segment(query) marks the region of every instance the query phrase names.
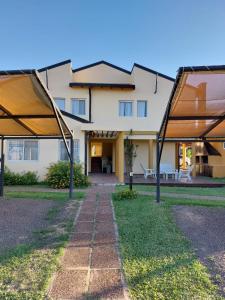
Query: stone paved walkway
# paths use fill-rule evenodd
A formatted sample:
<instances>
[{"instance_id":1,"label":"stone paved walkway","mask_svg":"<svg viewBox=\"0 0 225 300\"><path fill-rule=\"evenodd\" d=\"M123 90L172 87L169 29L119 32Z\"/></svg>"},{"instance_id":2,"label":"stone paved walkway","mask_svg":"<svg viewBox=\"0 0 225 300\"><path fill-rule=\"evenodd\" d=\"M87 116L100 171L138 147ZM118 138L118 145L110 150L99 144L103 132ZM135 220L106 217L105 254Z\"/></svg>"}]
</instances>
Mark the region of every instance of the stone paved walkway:
<instances>
[{"instance_id":1,"label":"stone paved walkway","mask_svg":"<svg viewBox=\"0 0 225 300\"><path fill-rule=\"evenodd\" d=\"M59 270L54 279L49 294L52 299L127 299L126 291L124 288L120 259L118 254L117 233L111 199L111 193L114 187L97 186L89 189L86 199L83 203L80 210L76 221L74 233L62 259L61 269Z\"/></svg>"}]
</instances>

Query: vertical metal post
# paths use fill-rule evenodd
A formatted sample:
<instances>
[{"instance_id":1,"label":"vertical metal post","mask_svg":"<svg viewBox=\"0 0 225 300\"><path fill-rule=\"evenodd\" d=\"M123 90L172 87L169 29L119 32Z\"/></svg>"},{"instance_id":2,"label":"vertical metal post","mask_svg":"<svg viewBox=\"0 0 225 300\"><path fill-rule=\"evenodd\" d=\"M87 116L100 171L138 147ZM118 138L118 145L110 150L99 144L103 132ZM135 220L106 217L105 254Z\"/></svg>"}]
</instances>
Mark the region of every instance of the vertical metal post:
<instances>
[{"instance_id":1,"label":"vertical metal post","mask_svg":"<svg viewBox=\"0 0 225 300\"><path fill-rule=\"evenodd\" d=\"M159 135L157 135L156 146L156 199L157 203L160 203L160 146Z\"/></svg>"},{"instance_id":2,"label":"vertical metal post","mask_svg":"<svg viewBox=\"0 0 225 300\"><path fill-rule=\"evenodd\" d=\"M1 143L1 166L0 181L0 196L2 197L4 193L4 140L2 136Z\"/></svg>"},{"instance_id":3,"label":"vertical metal post","mask_svg":"<svg viewBox=\"0 0 225 300\"><path fill-rule=\"evenodd\" d=\"M87 146L88 142L88 135L86 131L85 132L85 146L84 144L85 152L85 156L84 154L85 158L84 161L85 159L84 167L85 165L85 174L87 177L88 173L88 162L87 164L88 156L87 154L88 150L87 148L89 147L87 147L88 145Z\"/></svg>"},{"instance_id":4,"label":"vertical metal post","mask_svg":"<svg viewBox=\"0 0 225 300\"><path fill-rule=\"evenodd\" d=\"M74 143L73 136L70 140L70 179L69 194L69 198L72 199L73 197L74 181Z\"/></svg>"}]
</instances>

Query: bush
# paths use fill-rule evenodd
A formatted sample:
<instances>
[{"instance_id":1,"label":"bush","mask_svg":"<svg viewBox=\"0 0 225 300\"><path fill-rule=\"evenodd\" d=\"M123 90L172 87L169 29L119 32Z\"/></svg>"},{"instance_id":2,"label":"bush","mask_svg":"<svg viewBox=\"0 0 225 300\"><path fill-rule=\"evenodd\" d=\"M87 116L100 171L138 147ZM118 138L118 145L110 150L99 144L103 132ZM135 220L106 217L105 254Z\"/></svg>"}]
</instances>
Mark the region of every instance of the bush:
<instances>
[{"instance_id":1,"label":"bush","mask_svg":"<svg viewBox=\"0 0 225 300\"><path fill-rule=\"evenodd\" d=\"M51 164L49 168L46 177L46 181L49 186L53 188L61 189L70 187L69 186L70 178L70 163L68 162L61 161L56 163ZM89 185L88 178L89 177L85 176L82 172L82 168L83 169L81 164L74 164L74 186L77 187L84 187Z\"/></svg>"},{"instance_id":2,"label":"bush","mask_svg":"<svg viewBox=\"0 0 225 300\"><path fill-rule=\"evenodd\" d=\"M114 199L117 200L132 200L137 198L138 194L136 191L132 190L125 190L117 192L114 195Z\"/></svg>"},{"instance_id":3,"label":"bush","mask_svg":"<svg viewBox=\"0 0 225 300\"><path fill-rule=\"evenodd\" d=\"M19 173L12 172L9 168L5 167L4 174L4 185L33 185L38 183L38 177L36 173L31 171Z\"/></svg>"}]
</instances>

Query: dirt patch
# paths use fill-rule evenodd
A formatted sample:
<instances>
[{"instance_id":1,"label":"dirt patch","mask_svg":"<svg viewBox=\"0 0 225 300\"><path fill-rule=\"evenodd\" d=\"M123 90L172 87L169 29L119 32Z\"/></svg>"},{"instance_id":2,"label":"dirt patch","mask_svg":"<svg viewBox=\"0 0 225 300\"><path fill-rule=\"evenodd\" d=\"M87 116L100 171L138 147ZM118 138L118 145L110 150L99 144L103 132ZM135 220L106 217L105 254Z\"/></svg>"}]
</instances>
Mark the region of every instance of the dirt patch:
<instances>
[{"instance_id":1,"label":"dirt patch","mask_svg":"<svg viewBox=\"0 0 225 300\"><path fill-rule=\"evenodd\" d=\"M176 222L186 237L191 241L194 248L197 254L200 259L208 268L213 277L214 280L219 287L223 296L225 296L225 208L215 208L180 206L173 207L173 211L176 221Z\"/></svg>"},{"instance_id":2,"label":"dirt patch","mask_svg":"<svg viewBox=\"0 0 225 300\"><path fill-rule=\"evenodd\" d=\"M0 252L5 250L27 242L31 240L34 231L45 228L49 224L46 218L49 210L50 209L57 205L55 202L50 200L46 201L40 200L20 199L6 200L2 199L0 202Z\"/></svg>"}]
</instances>

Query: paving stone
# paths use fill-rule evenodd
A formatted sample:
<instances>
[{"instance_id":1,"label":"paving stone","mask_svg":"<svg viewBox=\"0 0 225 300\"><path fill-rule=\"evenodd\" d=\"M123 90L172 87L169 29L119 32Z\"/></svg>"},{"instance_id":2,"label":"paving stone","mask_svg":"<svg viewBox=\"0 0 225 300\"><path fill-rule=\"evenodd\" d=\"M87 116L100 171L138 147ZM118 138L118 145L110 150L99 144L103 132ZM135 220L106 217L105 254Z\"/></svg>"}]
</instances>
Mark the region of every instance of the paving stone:
<instances>
[{"instance_id":1,"label":"paving stone","mask_svg":"<svg viewBox=\"0 0 225 300\"><path fill-rule=\"evenodd\" d=\"M75 232L71 238L69 245L69 246L82 247L87 247L91 246L92 237L92 233L91 232L87 233L83 233L77 232L76 233Z\"/></svg>"},{"instance_id":2,"label":"paving stone","mask_svg":"<svg viewBox=\"0 0 225 300\"><path fill-rule=\"evenodd\" d=\"M86 267L86 269L89 265L89 257L91 249L92 248L88 248L68 247L65 251L64 258L63 256L62 264L64 268L82 268Z\"/></svg>"},{"instance_id":3,"label":"paving stone","mask_svg":"<svg viewBox=\"0 0 225 300\"><path fill-rule=\"evenodd\" d=\"M97 213L96 216L96 221L99 222L109 222L109 221L113 222L113 215L114 214L110 213L105 214L107 213L101 214L102 213Z\"/></svg>"},{"instance_id":4,"label":"paving stone","mask_svg":"<svg viewBox=\"0 0 225 300\"><path fill-rule=\"evenodd\" d=\"M84 297L86 286L87 271L75 270L62 270L58 272L57 276L54 281L53 284L50 294L51 299L81 299Z\"/></svg>"},{"instance_id":5,"label":"paving stone","mask_svg":"<svg viewBox=\"0 0 225 300\"><path fill-rule=\"evenodd\" d=\"M81 222L77 222L75 226L75 231L78 232L93 232L94 223L92 222L87 222L79 221Z\"/></svg>"},{"instance_id":6,"label":"paving stone","mask_svg":"<svg viewBox=\"0 0 225 300\"><path fill-rule=\"evenodd\" d=\"M94 246L92 250L91 268L119 268L120 266L118 256L115 247L112 245L108 245L110 246Z\"/></svg>"},{"instance_id":7,"label":"paving stone","mask_svg":"<svg viewBox=\"0 0 225 300\"><path fill-rule=\"evenodd\" d=\"M122 283L119 270L92 270L90 275L90 279L89 294L93 299L124 299Z\"/></svg>"},{"instance_id":8,"label":"paving stone","mask_svg":"<svg viewBox=\"0 0 225 300\"><path fill-rule=\"evenodd\" d=\"M112 220L110 221L106 221L104 222L100 221L96 222L96 231L99 232L114 232L115 228L114 230L114 225Z\"/></svg>"},{"instance_id":9,"label":"paving stone","mask_svg":"<svg viewBox=\"0 0 225 300\"><path fill-rule=\"evenodd\" d=\"M93 244L96 246L100 246L105 245L114 244L116 241L116 236L114 232L96 232Z\"/></svg>"},{"instance_id":10,"label":"paving stone","mask_svg":"<svg viewBox=\"0 0 225 300\"><path fill-rule=\"evenodd\" d=\"M82 221L94 221L94 213L84 213L82 211L78 217L77 222Z\"/></svg>"}]
</instances>

